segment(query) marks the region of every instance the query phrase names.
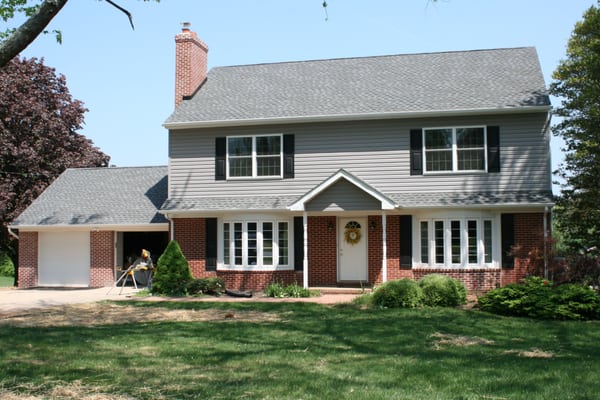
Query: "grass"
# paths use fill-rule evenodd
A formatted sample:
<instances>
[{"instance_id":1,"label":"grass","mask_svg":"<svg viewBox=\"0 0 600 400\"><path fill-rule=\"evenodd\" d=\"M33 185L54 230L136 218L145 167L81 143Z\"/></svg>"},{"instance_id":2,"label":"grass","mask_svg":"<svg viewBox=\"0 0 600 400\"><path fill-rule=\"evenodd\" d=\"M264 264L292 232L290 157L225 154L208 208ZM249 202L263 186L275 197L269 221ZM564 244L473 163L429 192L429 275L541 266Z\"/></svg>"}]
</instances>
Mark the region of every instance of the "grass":
<instances>
[{"instance_id":1,"label":"grass","mask_svg":"<svg viewBox=\"0 0 600 400\"><path fill-rule=\"evenodd\" d=\"M4 325L0 331L0 390L50 398L72 398L58 396L56 390L61 387L78 388L78 397L84 397L81 392L111 394L101 399L133 398L138 399L466 399L595 399L600 391L600 322L553 322L495 316L476 311L434 308L413 310L367 310L351 305L328 307L310 303L200 303L178 302L153 303L135 302L142 314L148 306L178 309L217 310L234 314L252 310L275 314L279 319L265 322L241 322L230 319L214 322L153 322L112 326L24 328Z\"/></svg>"},{"instance_id":2,"label":"grass","mask_svg":"<svg viewBox=\"0 0 600 400\"><path fill-rule=\"evenodd\" d=\"M12 287L14 283L14 277L10 276L0 276L0 287Z\"/></svg>"}]
</instances>

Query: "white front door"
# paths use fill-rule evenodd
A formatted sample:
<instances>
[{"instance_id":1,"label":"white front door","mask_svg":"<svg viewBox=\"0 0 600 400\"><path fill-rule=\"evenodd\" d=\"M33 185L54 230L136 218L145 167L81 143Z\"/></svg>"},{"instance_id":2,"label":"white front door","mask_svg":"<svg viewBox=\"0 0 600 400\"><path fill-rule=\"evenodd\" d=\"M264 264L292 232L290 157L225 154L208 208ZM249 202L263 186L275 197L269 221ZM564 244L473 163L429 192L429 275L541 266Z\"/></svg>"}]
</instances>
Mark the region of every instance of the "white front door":
<instances>
[{"instance_id":1,"label":"white front door","mask_svg":"<svg viewBox=\"0 0 600 400\"><path fill-rule=\"evenodd\" d=\"M367 281L368 277L367 250L367 222L366 218L340 218L338 233L339 268L338 281Z\"/></svg>"}]
</instances>

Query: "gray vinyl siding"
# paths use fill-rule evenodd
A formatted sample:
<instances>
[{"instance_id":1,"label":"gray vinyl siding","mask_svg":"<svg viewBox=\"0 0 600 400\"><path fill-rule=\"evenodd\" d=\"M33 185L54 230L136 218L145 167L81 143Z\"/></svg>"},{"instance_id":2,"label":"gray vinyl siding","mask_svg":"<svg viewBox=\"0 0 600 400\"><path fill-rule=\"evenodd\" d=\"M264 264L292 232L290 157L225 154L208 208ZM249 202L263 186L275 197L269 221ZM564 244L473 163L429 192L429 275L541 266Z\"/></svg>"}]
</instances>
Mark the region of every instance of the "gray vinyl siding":
<instances>
[{"instance_id":1,"label":"gray vinyl siding","mask_svg":"<svg viewBox=\"0 0 600 400\"><path fill-rule=\"evenodd\" d=\"M377 200L345 179L341 179L326 190L318 195L306 204L306 211L348 211L371 210L381 210L381 202Z\"/></svg>"},{"instance_id":2,"label":"gray vinyl siding","mask_svg":"<svg viewBox=\"0 0 600 400\"><path fill-rule=\"evenodd\" d=\"M213 196L284 195L302 195L342 168L361 179L381 192L386 194L431 191L440 192L455 191L459 192L546 191L551 189L549 153L549 138L544 130L547 115L544 111L540 113L467 117L454 117L431 119L411 119L311 124L299 124L187 130L171 130L169 136L169 172L170 198ZM500 145L501 173L430 174L411 176L409 166L409 131L414 128L431 127L470 126L475 125L488 126L497 124L500 128ZM215 138L232 135L275 134L295 134L295 179L258 179L215 181Z\"/></svg>"}]
</instances>

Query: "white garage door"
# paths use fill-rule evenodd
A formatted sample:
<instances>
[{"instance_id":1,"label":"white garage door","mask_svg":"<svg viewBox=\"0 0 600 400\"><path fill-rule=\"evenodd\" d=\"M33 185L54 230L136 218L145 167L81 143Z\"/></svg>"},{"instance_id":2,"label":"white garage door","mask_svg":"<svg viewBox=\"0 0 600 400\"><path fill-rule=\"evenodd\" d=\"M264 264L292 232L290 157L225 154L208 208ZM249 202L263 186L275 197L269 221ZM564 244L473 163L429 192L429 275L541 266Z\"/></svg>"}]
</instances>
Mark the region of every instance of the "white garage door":
<instances>
[{"instance_id":1,"label":"white garage door","mask_svg":"<svg viewBox=\"0 0 600 400\"><path fill-rule=\"evenodd\" d=\"M89 232L40 232L39 237L39 257L38 282L40 286L89 286L90 264L90 236Z\"/></svg>"}]
</instances>

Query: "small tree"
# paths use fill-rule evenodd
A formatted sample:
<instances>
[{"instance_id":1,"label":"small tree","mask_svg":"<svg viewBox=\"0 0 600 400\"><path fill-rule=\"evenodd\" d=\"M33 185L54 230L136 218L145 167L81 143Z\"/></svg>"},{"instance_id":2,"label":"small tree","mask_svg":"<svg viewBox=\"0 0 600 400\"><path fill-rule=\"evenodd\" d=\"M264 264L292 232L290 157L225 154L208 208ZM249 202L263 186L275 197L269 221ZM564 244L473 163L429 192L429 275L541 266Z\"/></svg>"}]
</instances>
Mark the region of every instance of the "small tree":
<instances>
[{"instance_id":1,"label":"small tree","mask_svg":"<svg viewBox=\"0 0 600 400\"><path fill-rule=\"evenodd\" d=\"M189 264L182 252L177 240L170 241L162 255L159 257L152 286L152 292L157 294L176 295L183 295L186 291L186 285L193 279Z\"/></svg>"}]
</instances>

